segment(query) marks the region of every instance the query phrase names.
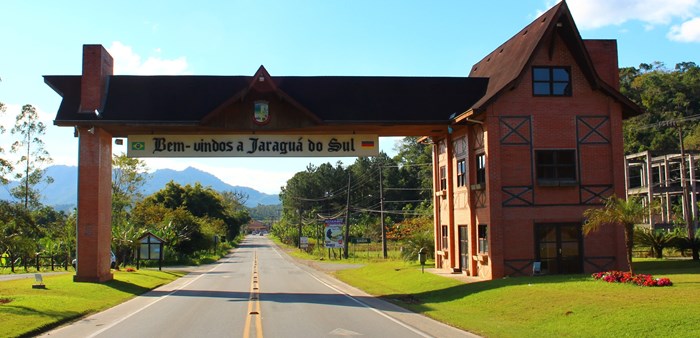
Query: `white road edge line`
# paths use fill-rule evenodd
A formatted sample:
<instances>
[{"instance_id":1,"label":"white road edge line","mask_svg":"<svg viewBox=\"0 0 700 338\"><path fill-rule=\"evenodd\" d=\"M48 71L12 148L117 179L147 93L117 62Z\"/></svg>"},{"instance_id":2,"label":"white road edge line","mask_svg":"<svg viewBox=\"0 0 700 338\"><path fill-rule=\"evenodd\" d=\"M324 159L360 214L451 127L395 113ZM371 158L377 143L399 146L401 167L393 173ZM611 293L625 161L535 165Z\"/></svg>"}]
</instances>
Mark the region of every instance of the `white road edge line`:
<instances>
[{"instance_id":1,"label":"white road edge line","mask_svg":"<svg viewBox=\"0 0 700 338\"><path fill-rule=\"evenodd\" d=\"M86 337L87 338L93 338L111 328L131 317L136 314L144 310L154 304L162 300L176 292L181 290L197 280L203 276L207 273L212 271L220 265L217 264L207 271L186 283L173 290L169 292L165 295L158 298L146 305L126 316L108 325Z\"/></svg>"},{"instance_id":2,"label":"white road edge line","mask_svg":"<svg viewBox=\"0 0 700 338\"><path fill-rule=\"evenodd\" d=\"M359 300L337 288L329 284L310 273L309 274L310 276L329 288L342 295L359 304L364 307L369 309L391 321L421 336L427 338L433 338L433 337L421 331L406 324L367 304ZM273 247L276 253L281 256L277 248Z\"/></svg>"}]
</instances>

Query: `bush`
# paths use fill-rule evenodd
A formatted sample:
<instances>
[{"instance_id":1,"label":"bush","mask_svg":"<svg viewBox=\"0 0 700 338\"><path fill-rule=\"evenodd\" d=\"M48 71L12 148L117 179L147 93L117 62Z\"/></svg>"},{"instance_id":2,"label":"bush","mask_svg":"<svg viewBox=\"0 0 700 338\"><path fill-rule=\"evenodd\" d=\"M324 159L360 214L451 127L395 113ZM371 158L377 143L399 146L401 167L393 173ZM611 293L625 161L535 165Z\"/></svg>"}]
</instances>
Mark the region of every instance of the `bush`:
<instances>
[{"instance_id":1,"label":"bush","mask_svg":"<svg viewBox=\"0 0 700 338\"><path fill-rule=\"evenodd\" d=\"M592 274L592 277L597 280L601 280L610 283L628 283L640 286L672 286L672 282L667 278L654 278L650 275L644 274L633 274L629 272L615 271L609 271L605 272L600 272Z\"/></svg>"},{"instance_id":2,"label":"bush","mask_svg":"<svg viewBox=\"0 0 700 338\"><path fill-rule=\"evenodd\" d=\"M687 230L683 227L676 227L673 232L675 236L670 246L676 248L676 250L680 252L683 257L688 256L688 251L696 250L700 248L700 232L696 232L694 238L689 238Z\"/></svg>"}]
</instances>

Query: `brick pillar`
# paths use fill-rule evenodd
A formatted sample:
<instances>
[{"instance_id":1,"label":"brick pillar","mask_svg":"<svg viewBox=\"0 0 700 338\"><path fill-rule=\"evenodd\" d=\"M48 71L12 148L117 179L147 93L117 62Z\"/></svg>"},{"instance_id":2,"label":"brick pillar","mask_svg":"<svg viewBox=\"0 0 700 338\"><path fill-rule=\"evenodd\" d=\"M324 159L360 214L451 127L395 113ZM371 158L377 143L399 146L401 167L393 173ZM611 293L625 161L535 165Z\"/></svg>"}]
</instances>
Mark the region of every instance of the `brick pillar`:
<instances>
[{"instance_id":1,"label":"brick pillar","mask_svg":"<svg viewBox=\"0 0 700 338\"><path fill-rule=\"evenodd\" d=\"M111 219L111 170L112 150L111 145L112 135L99 128L79 127L78 206L77 232L78 254L78 262L77 271L74 281L79 282L103 282L113 279L110 269Z\"/></svg>"},{"instance_id":2,"label":"brick pillar","mask_svg":"<svg viewBox=\"0 0 700 338\"><path fill-rule=\"evenodd\" d=\"M102 45L83 45L83 59L81 85L81 99L79 112L83 113L94 114L94 110L101 110L103 105L107 89L109 76L113 75L113 58Z\"/></svg>"},{"instance_id":3,"label":"brick pillar","mask_svg":"<svg viewBox=\"0 0 700 338\"><path fill-rule=\"evenodd\" d=\"M73 279L77 282L105 282L113 279L110 269L111 215L112 135L98 127L87 124L78 127L79 137L77 246L77 272ZM102 110L108 87L109 76L113 75L113 59L101 45L83 45L83 72L81 80L81 92L80 113L94 114L96 110Z\"/></svg>"}]
</instances>

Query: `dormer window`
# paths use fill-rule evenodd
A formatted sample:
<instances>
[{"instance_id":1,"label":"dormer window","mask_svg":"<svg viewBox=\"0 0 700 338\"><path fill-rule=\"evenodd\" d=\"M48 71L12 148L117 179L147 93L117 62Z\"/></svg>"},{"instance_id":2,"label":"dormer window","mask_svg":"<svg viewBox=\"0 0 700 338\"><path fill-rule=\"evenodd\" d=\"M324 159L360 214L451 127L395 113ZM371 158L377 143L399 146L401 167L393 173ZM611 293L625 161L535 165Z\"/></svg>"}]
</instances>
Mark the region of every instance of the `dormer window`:
<instances>
[{"instance_id":1,"label":"dormer window","mask_svg":"<svg viewBox=\"0 0 700 338\"><path fill-rule=\"evenodd\" d=\"M533 89L533 96L572 96L571 83L570 67L532 67Z\"/></svg>"}]
</instances>

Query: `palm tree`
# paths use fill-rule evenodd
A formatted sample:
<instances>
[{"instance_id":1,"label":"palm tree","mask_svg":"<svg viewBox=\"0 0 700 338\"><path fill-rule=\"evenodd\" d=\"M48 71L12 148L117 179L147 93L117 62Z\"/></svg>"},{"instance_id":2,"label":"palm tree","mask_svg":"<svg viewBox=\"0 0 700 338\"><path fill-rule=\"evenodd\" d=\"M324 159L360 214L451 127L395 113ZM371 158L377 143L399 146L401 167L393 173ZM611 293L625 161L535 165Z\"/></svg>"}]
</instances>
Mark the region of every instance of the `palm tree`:
<instances>
[{"instance_id":1,"label":"palm tree","mask_svg":"<svg viewBox=\"0 0 700 338\"><path fill-rule=\"evenodd\" d=\"M606 198L603 208L586 209L583 214L586 219L583 228L584 235L588 235L591 232L597 231L600 227L609 225L616 226L624 226L625 244L627 251L627 261L629 268L629 272L633 274L632 261L632 253L634 242L633 232L635 224L642 223L649 210L648 206L644 205L640 198L631 197L627 200L613 196Z\"/></svg>"},{"instance_id":2,"label":"palm tree","mask_svg":"<svg viewBox=\"0 0 700 338\"><path fill-rule=\"evenodd\" d=\"M634 238L637 245L649 247L655 258L663 258L663 249L672 245L676 241L677 235L673 233L667 232L664 230L656 230L644 227L636 227L634 234Z\"/></svg>"}]
</instances>

